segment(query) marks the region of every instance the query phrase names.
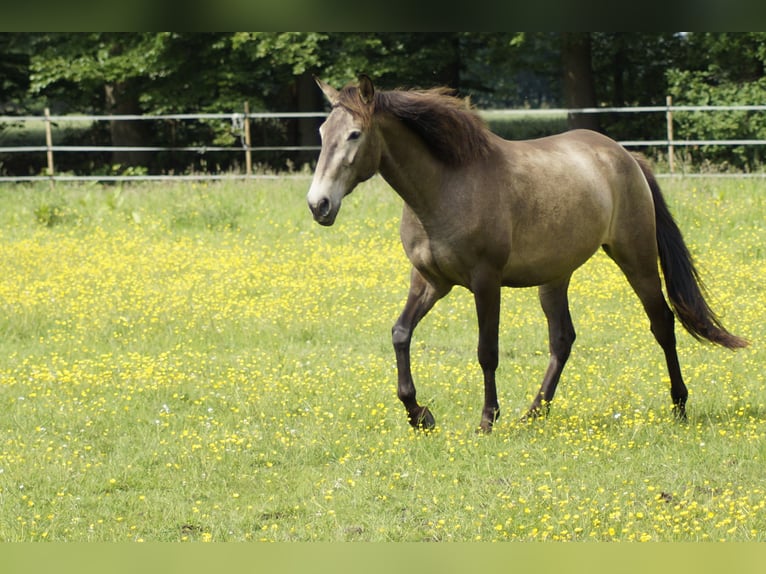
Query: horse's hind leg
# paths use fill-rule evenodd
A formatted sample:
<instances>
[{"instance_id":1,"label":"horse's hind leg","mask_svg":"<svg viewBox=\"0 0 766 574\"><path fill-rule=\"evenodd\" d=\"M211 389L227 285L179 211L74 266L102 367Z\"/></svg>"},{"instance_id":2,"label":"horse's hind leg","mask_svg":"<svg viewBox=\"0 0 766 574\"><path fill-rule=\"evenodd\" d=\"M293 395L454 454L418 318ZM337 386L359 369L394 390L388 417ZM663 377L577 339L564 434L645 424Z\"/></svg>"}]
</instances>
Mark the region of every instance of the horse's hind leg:
<instances>
[{"instance_id":1,"label":"horse's hind leg","mask_svg":"<svg viewBox=\"0 0 766 574\"><path fill-rule=\"evenodd\" d=\"M392 329L392 339L397 362L398 380L397 394L407 410L409 422L415 428L429 429L435 427L435 420L428 408L418 404L416 398L416 391L411 371L410 350L412 334L417 325L439 299L449 292L449 288L440 291L426 281L418 271L412 268L410 290L404 309Z\"/></svg>"},{"instance_id":2,"label":"horse's hind leg","mask_svg":"<svg viewBox=\"0 0 766 574\"><path fill-rule=\"evenodd\" d=\"M568 359L576 336L569 309L567 292L569 283L569 276L565 280L555 283L544 285L539 288L539 298L548 323L550 359L542 384L538 393L529 409L525 418L529 417L533 418L547 411L548 407L554 396L561 374Z\"/></svg>"},{"instance_id":3,"label":"horse's hind leg","mask_svg":"<svg viewBox=\"0 0 766 574\"><path fill-rule=\"evenodd\" d=\"M656 254L652 254L644 259L644 263L640 264L638 258L621 256L607 250L607 252L621 268L639 298L650 321L651 331L664 353L671 384L671 396L676 414L681 420L686 418L685 406L688 395L688 391L682 377L676 346L676 341L674 329L674 315L667 303L662 292Z\"/></svg>"}]
</instances>

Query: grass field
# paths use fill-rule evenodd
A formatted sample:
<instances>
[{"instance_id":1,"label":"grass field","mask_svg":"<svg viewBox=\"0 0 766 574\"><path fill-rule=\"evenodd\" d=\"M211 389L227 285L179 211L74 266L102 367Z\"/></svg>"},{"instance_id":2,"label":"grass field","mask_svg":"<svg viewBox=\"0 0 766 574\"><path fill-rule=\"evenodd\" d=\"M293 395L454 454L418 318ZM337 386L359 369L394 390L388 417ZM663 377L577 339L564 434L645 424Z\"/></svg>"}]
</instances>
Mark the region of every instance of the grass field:
<instances>
[{"instance_id":1,"label":"grass field","mask_svg":"<svg viewBox=\"0 0 766 574\"><path fill-rule=\"evenodd\" d=\"M436 415L437 429L427 433L411 431L396 395L390 328L404 303L409 268L398 241L399 199L377 177L347 198L336 225L328 230L313 223L304 201L308 180L120 186L0 186L0 541L372 541L477 540L766 541L766 385L763 335L766 322L766 197L763 180L685 179L660 182L708 283L712 304L732 331L751 340L751 347L736 353L699 343L679 330L679 351L690 394L688 424L674 422L663 359L637 301L617 269L601 253L575 274L570 295L578 339L549 418L529 424L516 422L537 391L547 360L546 329L534 290L504 291L498 387L503 415L490 436L476 435L482 399L480 371L475 359L476 326L470 294L460 288L438 304L415 333L412 362L420 397Z\"/></svg>"}]
</instances>

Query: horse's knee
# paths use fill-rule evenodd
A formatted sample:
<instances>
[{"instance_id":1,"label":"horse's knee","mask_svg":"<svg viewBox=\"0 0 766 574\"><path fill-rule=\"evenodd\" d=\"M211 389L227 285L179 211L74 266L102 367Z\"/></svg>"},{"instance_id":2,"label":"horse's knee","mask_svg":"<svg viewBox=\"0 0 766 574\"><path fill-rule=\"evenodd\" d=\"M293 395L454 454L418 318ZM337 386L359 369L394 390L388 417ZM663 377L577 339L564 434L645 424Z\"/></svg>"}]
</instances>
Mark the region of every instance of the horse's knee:
<instances>
[{"instance_id":1,"label":"horse's knee","mask_svg":"<svg viewBox=\"0 0 766 574\"><path fill-rule=\"evenodd\" d=\"M499 355L498 346L496 345L480 345L477 354L479 364L484 371L494 371L497 369L499 362Z\"/></svg>"},{"instance_id":2,"label":"horse's knee","mask_svg":"<svg viewBox=\"0 0 766 574\"><path fill-rule=\"evenodd\" d=\"M407 347L410 343L412 331L397 323L392 328L392 342L395 349L399 349Z\"/></svg>"},{"instance_id":3,"label":"horse's knee","mask_svg":"<svg viewBox=\"0 0 766 574\"><path fill-rule=\"evenodd\" d=\"M561 361L566 361L569 357L571 350L576 339L576 331L571 327L562 331L554 338L550 342L550 353Z\"/></svg>"}]
</instances>

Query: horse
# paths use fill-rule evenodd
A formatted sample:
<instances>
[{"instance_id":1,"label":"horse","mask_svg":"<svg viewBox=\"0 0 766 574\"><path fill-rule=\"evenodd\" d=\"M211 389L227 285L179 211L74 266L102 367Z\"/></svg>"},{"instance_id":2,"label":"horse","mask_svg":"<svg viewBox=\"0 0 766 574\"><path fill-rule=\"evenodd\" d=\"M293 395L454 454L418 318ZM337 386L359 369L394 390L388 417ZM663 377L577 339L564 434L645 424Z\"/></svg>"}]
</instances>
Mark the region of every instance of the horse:
<instances>
[{"instance_id":1,"label":"horse","mask_svg":"<svg viewBox=\"0 0 766 574\"><path fill-rule=\"evenodd\" d=\"M467 100L442 87L423 90L376 90L368 75L338 90L319 79L314 79L332 107L320 129L321 149L306 199L315 222L325 226L334 224L344 197L378 172L404 201L400 230L401 242L412 266L406 303L391 332L397 367L397 395L406 409L409 423L417 429L432 429L436 422L428 407L418 404L411 368L410 347L414 329L434 305L457 285L472 291L478 320L478 360L483 374L484 398L479 431L490 432L500 413L496 385L501 287L537 287L548 327L550 359L540 388L523 420L547 414L576 335L570 314L567 293L572 273L602 248L622 271L648 315L651 332L664 353L670 380L670 390L675 416L686 420L687 390L677 357L674 317L698 340L704 339L731 349L746 347L747 341L728 332L705 300L704 289L690 252L647 163L604 134L580 129L537 139L510 142L491 132ZM663 295L658 259L671 308Z\"/></svg>"}]
</instances>

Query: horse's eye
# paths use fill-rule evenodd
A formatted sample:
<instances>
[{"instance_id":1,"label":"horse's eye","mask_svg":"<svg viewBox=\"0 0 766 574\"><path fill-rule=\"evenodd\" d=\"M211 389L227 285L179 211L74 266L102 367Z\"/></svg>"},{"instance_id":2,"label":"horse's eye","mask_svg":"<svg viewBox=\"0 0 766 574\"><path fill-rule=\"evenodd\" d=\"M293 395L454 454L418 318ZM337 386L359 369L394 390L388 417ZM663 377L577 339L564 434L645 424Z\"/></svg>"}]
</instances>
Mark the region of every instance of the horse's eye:
<instances>
[{"instance_id":1,"label":"horse's eye","mask_svg":"<svg viewBox=\"0 0 766 574\"><path fill-rule=\"evenodd\" d=\"M355 130L349 133L347 140L351 141L359 139L361 135L361 131L357 130Z\"/></svg>"}]
</instances>

